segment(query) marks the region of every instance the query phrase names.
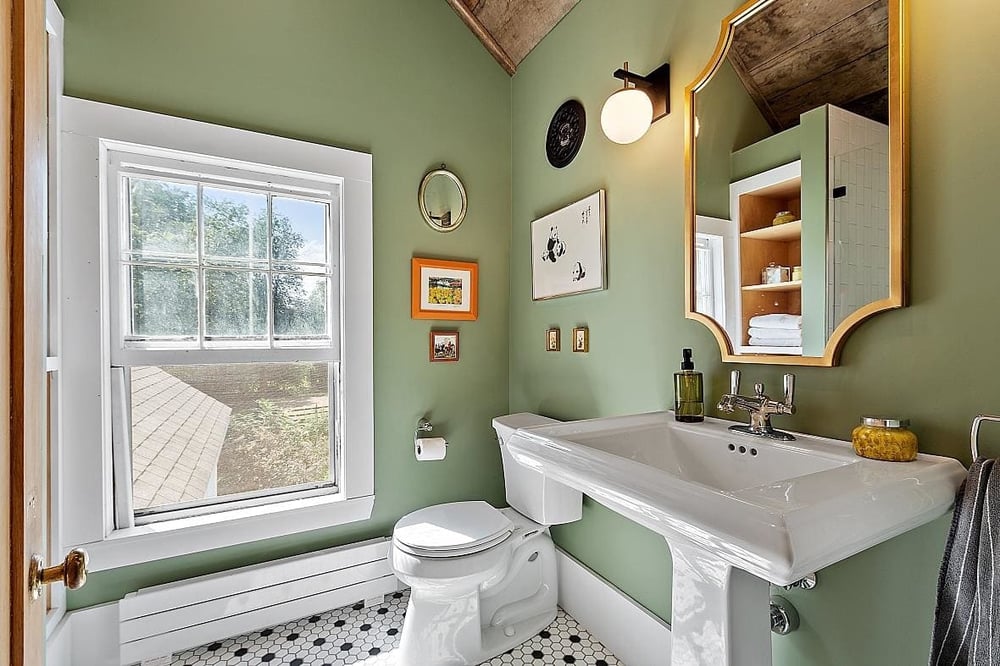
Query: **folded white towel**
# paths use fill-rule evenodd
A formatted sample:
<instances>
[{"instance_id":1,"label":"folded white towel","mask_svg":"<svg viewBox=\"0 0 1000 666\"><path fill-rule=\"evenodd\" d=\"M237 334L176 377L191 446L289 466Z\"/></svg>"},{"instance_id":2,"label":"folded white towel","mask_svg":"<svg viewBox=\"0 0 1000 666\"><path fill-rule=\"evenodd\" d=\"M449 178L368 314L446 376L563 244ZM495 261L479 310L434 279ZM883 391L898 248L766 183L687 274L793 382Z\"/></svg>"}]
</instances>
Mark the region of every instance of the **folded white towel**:
<instances>
[{"instance_id":1,"label":"folded white towel","mask_svg":"<svg viewBox=\"0 0 1000 666\"><path fill-rule=\"evenodd\" d=\"M749 336L764 339L792 339L801 341L802 337L801 329L758 328L752 326L749 330Z\"/></svg>"},{"instance_id":2,"label":"folded white towel","mask_svg":"<svg viewBox=\"0 0 1000 666\"><path fill-rule=\"evenodd\" d=\"M801 340L787 339L764 339L753 337L749 338L749 345L754 346L790 347L797 347L801 346Z\"/></svg>"},{"instance_id":3,"label":"folded white towel","mask_svg":"<svg viewBox=\"0 0 1000 666\"><path fill-rule=\"evenodd\" d=\"M802 316L789 314L766 314L752 317L749 322L750 327L760 328L783 329L801 329L802 323Z\"/></svg>"}]
</instances>

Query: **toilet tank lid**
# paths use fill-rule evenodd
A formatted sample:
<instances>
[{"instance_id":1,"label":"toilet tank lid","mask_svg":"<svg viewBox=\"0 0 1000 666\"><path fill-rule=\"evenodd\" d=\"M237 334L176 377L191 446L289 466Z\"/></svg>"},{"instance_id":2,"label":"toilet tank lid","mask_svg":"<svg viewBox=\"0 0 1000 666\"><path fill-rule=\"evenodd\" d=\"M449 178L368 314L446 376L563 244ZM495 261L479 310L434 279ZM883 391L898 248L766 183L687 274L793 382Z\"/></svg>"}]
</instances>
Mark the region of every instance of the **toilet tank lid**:
<instances>
[{"instance_id":1,"label":"toilet tank lid","mask_svg":"<svg viewBox=\"0 0 1000 666\"><path fill-rule=\"evenodd\" d=\"M560 423L560 421L536 414L525 412L511 414L495 417L493 420L494 427L499 431L512 432L521 428L535 427Z\"/></svg>"},{"instance_id":2,"label":"toilet tank lid","mask_svg":"<svg viewBox=\"0 0 1000 666\"><path fill-rule=\"evenodd\" d=\"M415 511L403 517L397 522L393 532L394 538L410 547L430 551L444 551L471 547L495 539L502 534L513 530L513 523L502 513L484 501L470 501L435 505Z\"/></svg>"}]
</instances>

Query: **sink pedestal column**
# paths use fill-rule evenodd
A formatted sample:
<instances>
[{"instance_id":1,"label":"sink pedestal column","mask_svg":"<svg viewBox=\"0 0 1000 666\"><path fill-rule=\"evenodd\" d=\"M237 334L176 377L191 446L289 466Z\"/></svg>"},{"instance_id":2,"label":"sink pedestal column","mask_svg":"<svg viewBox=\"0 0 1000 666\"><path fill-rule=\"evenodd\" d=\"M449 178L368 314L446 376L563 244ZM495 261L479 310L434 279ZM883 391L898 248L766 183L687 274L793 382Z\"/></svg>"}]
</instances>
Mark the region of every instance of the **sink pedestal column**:
<instances>
[{"instance_id":1,"label":"sink pedestal column","mask_svg":"<svg viewBox=\"0 0 1000 666\"><path fill-rule=\"evenodd\" d=\"M668 541L673 561L672 590L672 633L671 666L771 666L771 638L769 612L770 587L768 582L734 567L713 554L693 545Z\"/></svg>"}]
</instances>

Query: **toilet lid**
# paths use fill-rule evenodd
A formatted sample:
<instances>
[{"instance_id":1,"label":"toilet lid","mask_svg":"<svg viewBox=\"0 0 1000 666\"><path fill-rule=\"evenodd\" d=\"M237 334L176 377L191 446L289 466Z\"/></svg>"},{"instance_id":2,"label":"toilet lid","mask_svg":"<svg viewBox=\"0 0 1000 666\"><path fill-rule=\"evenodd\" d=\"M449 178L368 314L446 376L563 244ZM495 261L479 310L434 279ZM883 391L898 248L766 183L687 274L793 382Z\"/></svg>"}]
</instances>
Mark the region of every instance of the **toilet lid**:
<instances>
[{"instance_id":1,"label":"toilet lid","mask_svg":"<svg viewBox=\"0 0 1000 666\"><path fill-rule=\"evenodd\" d=\"M406 515L397 522L393 535L398 542L415 549L434 552L466 550L485 543L496 541L513 531L514 524L499 511L484 501L471 501L434 505Z\"/></svg>"}]
</instances>

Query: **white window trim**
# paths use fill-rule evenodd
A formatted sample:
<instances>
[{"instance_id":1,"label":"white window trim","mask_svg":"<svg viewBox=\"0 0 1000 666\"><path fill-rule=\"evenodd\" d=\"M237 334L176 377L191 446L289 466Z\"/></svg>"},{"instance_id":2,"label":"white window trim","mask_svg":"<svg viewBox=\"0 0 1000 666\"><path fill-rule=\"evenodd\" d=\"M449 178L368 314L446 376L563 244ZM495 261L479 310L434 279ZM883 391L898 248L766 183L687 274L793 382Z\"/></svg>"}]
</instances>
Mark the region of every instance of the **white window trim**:
<instances>
[{"instance_id":1,"label":"white window trim","mask_svg":"<svg viewBox=\"0 0 1000 666\"><path fill-rule=\"evenodd\" d=\"M210 363L325 362L329 368L330 417L337 426L342 402L339 374L341 365L340 314L342 274L340 267L343 223L343 178L335 175L304 172L242 161L140 145L100 138L101 175L107 204L107 217L101 222L108 241L108 283L110 291L111 363L113 367ZM151 257L130 252L125 180L136 176L191 184L199 187L234 187L266 196L301 197L323 204L327 211L326 244L322 263L299 264L297 274L317 275L331 282L327 294L327 326L325 339L304 341L280 337L270 328L263 338L253 341L211 340L202 319L195 339L173 340L154 337L140 340L128 340L130 308L123 265L148 265ZM269 488L260 493L216 497L210 502L184 508L179 506L143 507L141 514L134 509L131 484L130 439L127 424L122 428L123 410L119 374L112 379L113 450L116 526L120 531L142 524L250 507L322 494L335 494L343 472L338 448L343 440L336 427L330 427L330 476L325 482L305 484L298 488ZM199 231L197 252L167 263L189 269L212 270L212 257L204 257L204 240ZM254 270L273 275L276 262L269 257L255 263ZM198 290L199 310L204 318L205 299L203 286Z\"/></svg>"},{"instance_id":2,"label":"white window trim","mask_svg":"<svg viewBox=\"0 0 1000 666\"><path fill-rule=\"evenodd\" d=\"M54 0L46 0L46 27L48 47L48 98L50 114L48 125L48 207L49 211L46 274L50 311L48 315L48 345L45 371L50 374L49 414L50 444L49 474L47 491L50 503L47 508L50 521L47 536L47 561L59 562L66 552L61 541L61 523L63 515L63 497L61 485L61 455L58 443L62 441L61 418L61 391L59 373L61 346L60 340L61 326L57 309L50 306L61 299L58 263L60 252L60 229L61 213L58 193L60 186L60 113L63 84L63 51L64 19ZM45 634L48 640L63 619L66 606L66 591L62 585L50 590L49 608L46 614Z\"/></svg>"},{"instance_id":3,"label":"white window trim","mask_svg":"<svg viewBox=\"0 0 1000 666\"><path fill-rule=\"evenodd\" d=\"M368 154L66 97L62 105L62 246L74 250L62 254L60 266L63 288L60 317L65 324L61 373L68 399L63 406L63 433L73 433L63 445L61 465L74 473L63 476L64 512L62 543L86 547L91 555L91 570L102 570L369 519L374 505L372 185L372 158ZM100 143L102 139L207 155L299 171L333 175L343 179L343 243L340 259L343 322L340 334L345 354L341 370L344 404L341 417L343 476L334 495L286 500L260 506L115 530L110 439L111 428L110 379L111 340L107 240L101 227L108 208L101 175Z\"/></svg>"},{"instance_id":4,"label":"white window trim","mask_svg":"<svg viewBox=\"0 0 1000 666\"><path fill-rule=\"evenodd\" d=\"M112 569L148 561L191 554L261 539L284 536L369 519L374 505L374 495L347 500L338 494L278 502L255 507L155 523L114 531L104 540L83 545L90 557L89 571Z\"/></svg>"},{"instance_id":5,"label":"white window trim","mask_svg":"<svg viewBox=\"0 0 1000 666\"><path fill-rule=\"evenodd\" d=\"M698 246L697 241L705 240L709 247L709 254L711 261L711 273L706 277L710 278L713 300L712 312L698 311L710 316L718 322L724 322L726 318L726 299L725 240L723 236L719 234L703 232L699 229L696 233L696 250ZM703 279L699 271L696 279Z\"/></svg>"},{"instance_id":6,"label":"white window trim","mask_svg":"<svg viewBox=\"0 0 1000 666\"><path fill-rule=\"evenodd\" d=\"M739 237L737 226L730 220L699 215L696 218L696 232L723 237L724 290L719 293L723 300L724 320L717 320L729 332L731 340L741 339L740 329L741 325L740 314L741 293L739 267Z\"/></svg>"}]
</instances>

